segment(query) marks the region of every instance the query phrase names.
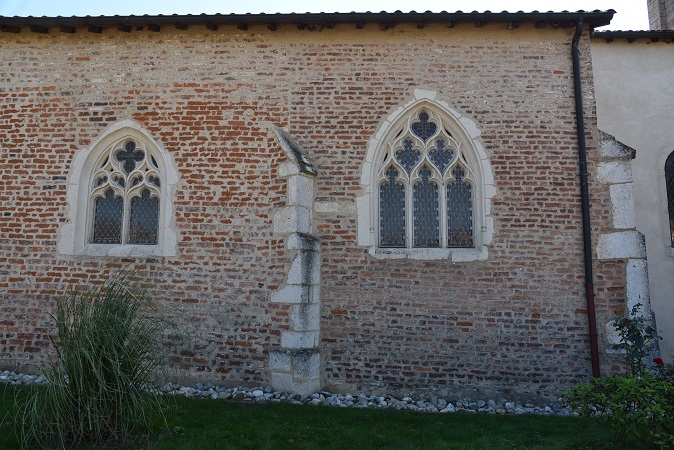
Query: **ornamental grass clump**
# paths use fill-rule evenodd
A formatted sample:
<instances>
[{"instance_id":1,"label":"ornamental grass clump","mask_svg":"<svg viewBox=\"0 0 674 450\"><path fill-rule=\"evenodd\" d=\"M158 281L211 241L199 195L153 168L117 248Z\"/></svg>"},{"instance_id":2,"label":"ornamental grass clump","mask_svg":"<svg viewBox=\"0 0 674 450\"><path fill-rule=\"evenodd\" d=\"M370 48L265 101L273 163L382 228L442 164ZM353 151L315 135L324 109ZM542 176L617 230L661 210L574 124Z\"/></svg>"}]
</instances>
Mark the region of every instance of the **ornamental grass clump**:
<instances>
[{"instance_id":1,"label":"ornamental grass clump","mask_svg":"<svg viewBox=\"0 0 674 450\"><path fill-rule=\"evenodd\" d=\"M660 357L652 358L655 342L660 339L653 327L645 323L644 318L640 313L641 304L637 304L632 310L630 317L619 317L613 322L621 338L621 343L614 345L614 349L625 351L629 373L624 376L612 376L594 379L592 384L578 386L563 394L577 413L586 416L595 417L613 433L621 448L626 448L629 441L642 448L674 449L674 365L665 363Z\"/></svg>"},{"instance_id":2,"label":"ornamental grass clump","mask_svg":"<svg viewBox=\"0 0 674 450\"><path fill-rule=\"evenodd\" d=\"M46 381L45 385L31 388L18 404L16 422L19 428L20 439L24 448L75 448L125 442L132 436L148 431L151 427L164 419L165 403L156 388L168 371L168 359L163 337L171 325L159 311L146 290L131 282L129 275L117 275L95 289L77 288L58 300L54 317L57 329L57 339L52 340L55 350L54 356L41 368Z\"/></svg>"}]
</instances>

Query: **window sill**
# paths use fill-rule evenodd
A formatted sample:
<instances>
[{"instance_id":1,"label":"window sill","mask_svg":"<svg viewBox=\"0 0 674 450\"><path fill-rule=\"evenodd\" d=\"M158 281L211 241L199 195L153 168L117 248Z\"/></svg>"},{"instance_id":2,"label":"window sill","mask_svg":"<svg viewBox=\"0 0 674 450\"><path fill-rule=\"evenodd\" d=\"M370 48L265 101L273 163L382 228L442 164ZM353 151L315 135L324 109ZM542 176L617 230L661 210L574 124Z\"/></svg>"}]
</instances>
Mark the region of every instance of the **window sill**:
<instances>
[{"instance_id":1,"label":"window sill","mask_svg":"<svg viewBox=\"0 0 674 450\"><path fill-rule=\"evenodd\" d=\"M164 256L171 256L164 253L159 245L139 245L127 244L123 245L113 244L90 244L74 252L74 255L84 256L113 257L141 257Z\"/></svg>"},{"instance_id":2,"label":"window sill","mask_svg":"<svg viewBox=\"0 0 674 450\"><path fill-rule=\"evenodd\" d=\"M369 252L372 257L379 259L401 259L424 260L450 260L453 262L465 262L486 260L488 257L488 251L485 246L479 249L471 248L454 248L450 249L428 248L403 249L401 248L383 248L371 247Z\"/></svg>"}]
</instances>

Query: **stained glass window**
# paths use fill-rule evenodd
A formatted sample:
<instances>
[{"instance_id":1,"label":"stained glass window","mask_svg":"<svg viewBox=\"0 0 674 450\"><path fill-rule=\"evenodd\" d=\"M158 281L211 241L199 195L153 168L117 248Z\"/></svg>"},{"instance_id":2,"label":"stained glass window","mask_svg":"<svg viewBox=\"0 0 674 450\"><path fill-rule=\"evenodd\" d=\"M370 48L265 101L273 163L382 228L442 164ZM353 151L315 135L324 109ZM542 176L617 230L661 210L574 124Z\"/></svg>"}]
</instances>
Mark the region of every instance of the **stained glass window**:
<instances>
[{"instance_id":1,"label":"stained glass window","mask_svg":"<svg viewBox=\"0 0 674 450\"><path fill-rule=\"evenodd\" d=\"M410 139L403 140L402 148L396 151L396 160L401 164L408 174L410 174L413 167L417 164L420 159L421 155L421 151L417 149L413 149L414 142Z\"/></svg>"},{"instance_id":2,"label":"stained glass window","mask_svg":"<svg viewBox=\"0 0 674 450\"><path fill-rule=\"evenodd\" d=\"M423 167L419 173L421 179L414 184L413 200L414 206L414 247L438 247L440 243L439 229L438 190L438 186L433 182L429 181L432 174L431 170L427 167Z\"/></svg>"},{"instance_id":3,"label":"stained glass window","mask_svg":"<svg viewBox=\"0 0 674 450\"><path fill-rule=\"evenodd\" d=\"M435 132L437 128L436 124L432 122L429 122L429 115L425 112L421 112L418 116L419 121L412 124L412 131L415 135L419 137L424 141L428 140Z\"/></svg>"},{"instance_id":4,"label":"stained glass window","mask_svg":"<svg viewBox=\"0 0 674 450\"><path fill-rule=\"evenodd\" d=\"M380 247L395 248L470 248L475 247L473 203L475 175L460 150L461 146L450 132L439 115L431 111L418 110L393 136L387 145L389 149L383 159L379 175L379 204L378 227Z\"/></svg>"},{"instance_id":5,"label":"stained glass window","mask_svg":"<svg viewBox=\"0 0 674 450\"><path fill-rule=\"evenodd\" d=\"M445 170L449 165L454 158L454 151L447 147L447 141L443 139L438 139L436 142L436 148L429 151L429 158L433 164L437 167L440 173L444 173Z\"/></svg>"},{"instance_id":6,"label":"stained glass window","mask_svg":"<svg viewBox=\"0 0 674 450\"><path fill-rule=\"evenodd\" d=\"M125 144L124 149L117 152L116 157L117 161L121 162L124 172L128 175L136 168L136 164L144 159L145 155L143 151L137 150L135 142L131 141Z\"/></svg>"},{"instance_id":7,"label":"stained glass window","mask_svg":"<svg viewBox=\"0 0 674 450\"><path fill-rule=\"evenodd\" d=\"M472 186L463 180L465 175L464 171L460 166L456 166L452 172L455 180L448 183L446 196L447 200L447 220L448 232L447 247L473 247L473 241L472 198Z\"/></svg>"},{"instance_id":8,"label":"stained glass window","mask_svg":"<svg viewBox=\"0 0 674 450\"><path fill-rule=\"evenodd\" d=\"M131 201L130 223L129 232L129 243L134 244L157 244L157 231L159 207L158 197L151 198L149 189L144 189L140 197L134 197Z\"/></svg>"},{"instance_id":9,"label":"stained glass window","mask_svg":"<svg viewBox=\"0 0 674 450\"><path fill-rule=\"evenodd\" d=\"M668 205L668 213L670 226L671 246L674 247L674 153L671 153L668 157L665 164L665 175L667 195Z\"/></svg>"},{"instance_id":10,"label":"stained glass window","mask_svg":"<svg viewBox=\"0 0 674 450\"><path fill-rule=\"evenodd\" d=\"M136 141L129 140L118 143L105 153L93 177L92 188L93 210L93 228L90 242L101 244L118 244L157 245L159 235L159 223L160 173L155 159Z\"/></svg>"},{"instance_id":11,"label":"stained glass window","mask_svg":"<svg viewBox=\"0 0 674 450\"><path fill-rule=\"evenodd\" d=\"M124 202L122 196L115 196L113 189L108 189L105 193L105 197L100 197L95 200L94 226L93 243L116 244L121 244L123 206Z\"/></svg>"},{"instance_id":12,"label":"stained glass window","mask_svg":"<svg viewBox=\"0 0 674 450\"><path fill-rule=\"evenodd\" d=\"M380 184L380 247L405 247L405 222L406 218L405 209L405 185L396 181L399 173L395 168L391 167L386 171L387 180Z\"/></svg>"}]
</instances>

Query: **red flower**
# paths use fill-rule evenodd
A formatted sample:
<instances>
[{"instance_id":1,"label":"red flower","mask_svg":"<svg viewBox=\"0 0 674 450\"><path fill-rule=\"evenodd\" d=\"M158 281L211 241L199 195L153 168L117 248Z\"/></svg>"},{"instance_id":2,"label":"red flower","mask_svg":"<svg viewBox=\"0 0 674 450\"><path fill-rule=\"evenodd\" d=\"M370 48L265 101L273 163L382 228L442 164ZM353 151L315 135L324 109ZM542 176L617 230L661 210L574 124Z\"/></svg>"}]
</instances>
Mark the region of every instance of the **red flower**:
<instances>
[{"instance_id":1,"label":"red flower","mask_svg":"<svg viewBox=\"0 0 674 450\"><path fill-rule=\"evenodd\" d=\"M632 321L630 319L626 319L626 324L630 324Z\"/></svg>"},{"instance_id":2,"label":"red flower","mask_svg":"<svg viewBox=\"0 0 674 450\"><path fill-rule=\"evenodd\" d=\"M664 365L664 363L663 359L658 357L659 358L654 358L653 361L656 365Z\"/></svg>"}]
</instances>

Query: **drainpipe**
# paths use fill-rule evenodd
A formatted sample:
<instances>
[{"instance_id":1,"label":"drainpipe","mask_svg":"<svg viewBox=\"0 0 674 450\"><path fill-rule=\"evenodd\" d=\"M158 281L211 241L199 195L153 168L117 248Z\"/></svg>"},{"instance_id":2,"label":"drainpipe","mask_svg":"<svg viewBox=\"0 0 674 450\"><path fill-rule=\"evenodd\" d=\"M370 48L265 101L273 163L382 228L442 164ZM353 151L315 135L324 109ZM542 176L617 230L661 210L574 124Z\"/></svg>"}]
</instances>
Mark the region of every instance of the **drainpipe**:
<instances>
[{"instance_id":1,"label":"drainpipe","mask_svg":"<svg viewBox=\"0 0 674 450\"><path fill-rule=\"evenodd\" d=\"M581 189L583 240L585 279L586 299L588 315L592 373L593 378L599 378L600 374L597 330L596 319L595 300L592 265L592 251L590 217L590 204L589 197L584 120L580 66L579 40L584 27L584 22L582 17L577 20L575 33L572 42L572 54L575 100L579 161Z\"/></svg>"}]
</instances>

